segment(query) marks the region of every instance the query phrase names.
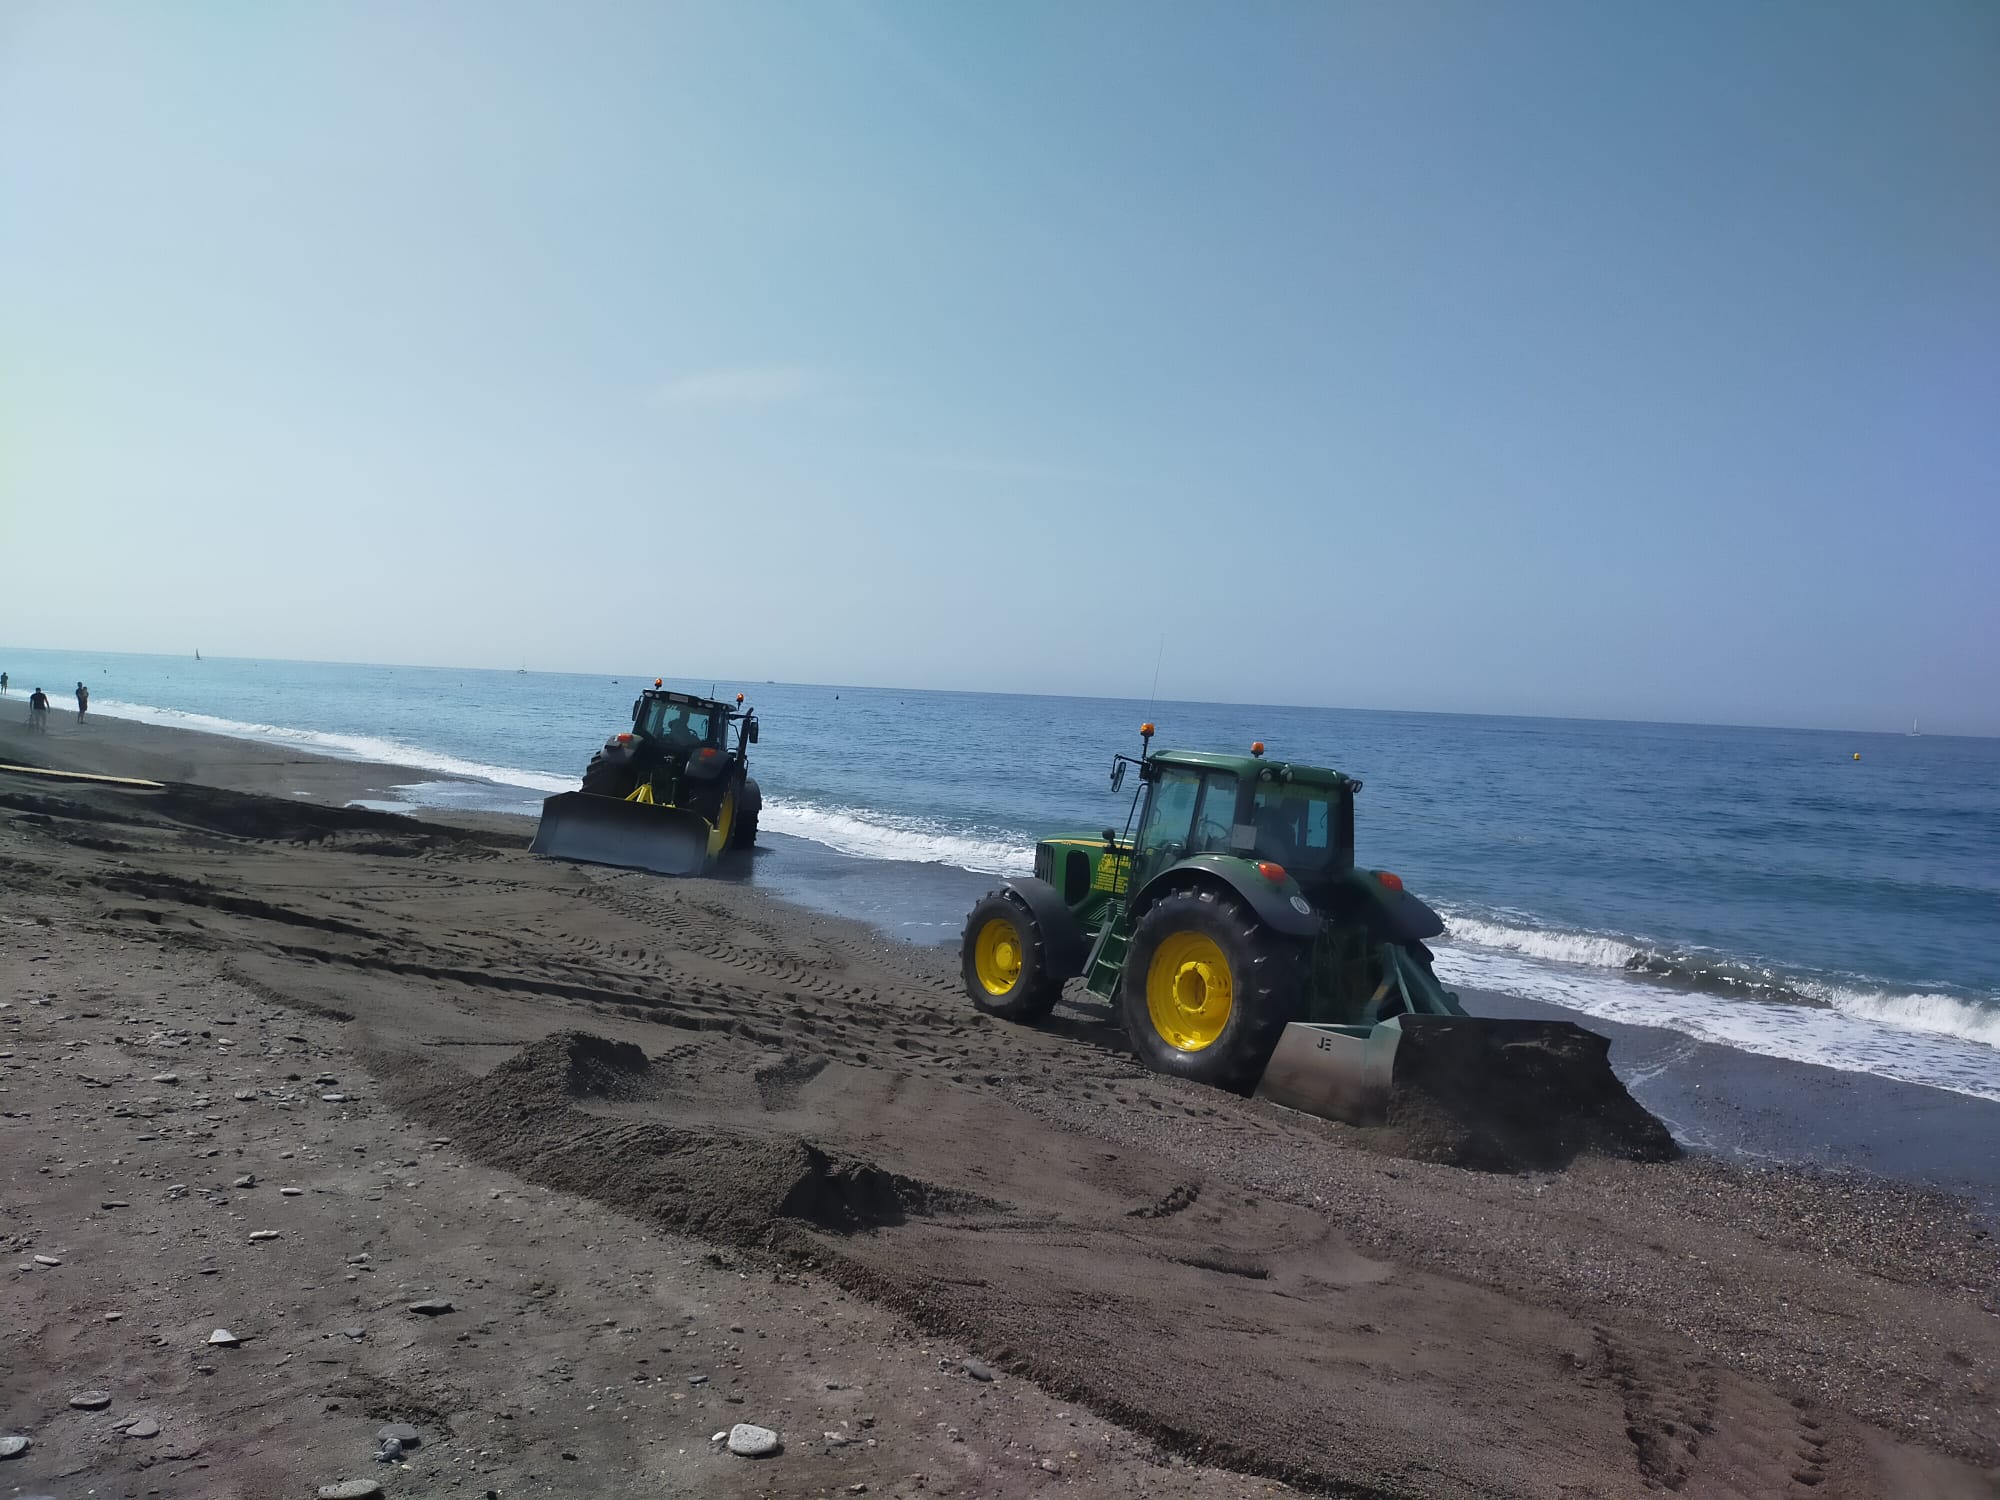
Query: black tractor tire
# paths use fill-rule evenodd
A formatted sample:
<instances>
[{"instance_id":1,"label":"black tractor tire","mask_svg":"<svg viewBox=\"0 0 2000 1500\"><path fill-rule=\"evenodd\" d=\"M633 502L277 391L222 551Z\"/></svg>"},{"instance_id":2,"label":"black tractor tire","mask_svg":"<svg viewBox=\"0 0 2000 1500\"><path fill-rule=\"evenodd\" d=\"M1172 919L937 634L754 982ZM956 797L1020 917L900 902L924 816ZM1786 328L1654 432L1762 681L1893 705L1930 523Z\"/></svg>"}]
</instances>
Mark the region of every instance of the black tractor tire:
<instances>
[{"instance_id":1,"label":"black tractor tire","mask_svg":"<svg viewBox=\"0 0 2000 1500\"><path fill-rule=\"evenodd\" d=\"M1047 938L1026 902L1003 888L989 893L971 908L962 937L962 975L968 996L977 1010L1004 1020L1033 1024L1047 1017L1060 997L1063 980L1052 972ZM1011 983L1004 989L995 987L1011 970ZM1002 923L1012 928L1011 937L994 924ZM982 938L987 944L982 973ZM1003 945L1011 952L1005 956L999 951Z\"/></svg>"},{"instance_id":2,"label":"black tractor tire","mask_svg":"<svg viewBox=\"0 0 2000 1500\"><path fill-rule=\"evenodd\" d=\"M601 750L593 755L583 774L580 788L585 794L623 799L635 789L637 782L635 769L629 760L610 760Z\"/></svg>"},{"instance_id":3,"label":"black tractor tire","mask_svg":"<svg viewBox=\"0 0 2000 1500\"><path fill-rule=\"evenodd\" d=\"M730 850L745 851L752 849L755 845L761 808L761 791L755 779L745 778L738 792L737 806L729 844Z\"/></svg>"},{"instance_id":4,"label":"black tractor tire","mask_svg":"<svg viewBox=\"0 0 2000 1500\"><path fill-rule=\"evenodd\" d=\"M1146 910L1135 924L1119 989L1120 1012L1132 1047L1142 1062L1155 1071L1245 1093L1256 1086L1285 1026L1300 1015L1303 944L1264 925L1239 898L1208 886L1169 893ZM1228 1011L1212 1041L1187 1049L1161 1033L1148 1000L1155 960L1169 941L1204 940L1203 953L1226 964L1231 995Z\"/></svg>"}]
</instances>

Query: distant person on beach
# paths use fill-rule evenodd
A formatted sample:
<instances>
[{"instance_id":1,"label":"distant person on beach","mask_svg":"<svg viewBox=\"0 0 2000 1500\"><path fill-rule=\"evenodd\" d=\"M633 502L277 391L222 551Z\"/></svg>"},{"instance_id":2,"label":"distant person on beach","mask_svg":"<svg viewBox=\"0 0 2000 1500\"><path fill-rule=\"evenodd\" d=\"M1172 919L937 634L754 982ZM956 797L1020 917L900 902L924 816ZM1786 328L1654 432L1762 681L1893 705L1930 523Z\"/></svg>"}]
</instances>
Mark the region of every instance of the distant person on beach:
<instances>
[{"instance_id":1,"label":"distant person on beach","mask_svg":"<svg viewBox=\"0 0 2000 1500\"><path fill-rule=\"evenodd\" d=\"M82 722L87 712L89 703L89 690L83 682L79 681L76 686L75 693L77 704L77 713L78 723Z\"/></svg>"},{"instance_id":2,"label":"distant person on beach","mask_svg":"<svg viewBox=\"0 0 2000 1500\"><path fill-rule=\"evenodd\" d=\"M46 718L49 705L49 700L45 692L37 687L30 696L29 703L31 728L46 731Z\"/></svg>"},{"instance_id":3,"label":"distant person on beach","mask_svg":"<svg viewBox=\"0 0 2000 1500\"><path fill-rule=\"evenodd\" d=\"M4 694L7 690L9 677L6 672L0 670L0 694Z\"/></svg>"}]
</instances>

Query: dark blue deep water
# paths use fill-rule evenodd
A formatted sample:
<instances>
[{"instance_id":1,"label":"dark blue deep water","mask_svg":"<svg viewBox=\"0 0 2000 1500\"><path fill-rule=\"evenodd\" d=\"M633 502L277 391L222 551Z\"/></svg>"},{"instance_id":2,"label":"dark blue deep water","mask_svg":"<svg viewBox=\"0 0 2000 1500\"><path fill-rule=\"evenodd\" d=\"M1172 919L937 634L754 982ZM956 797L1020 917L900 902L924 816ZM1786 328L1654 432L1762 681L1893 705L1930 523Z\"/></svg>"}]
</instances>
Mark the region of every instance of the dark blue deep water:
<instances>
[{"instance_id":1,"label":"dark blue deep water","mask_svg":"<svg viewBox=\"0 0 2000 1500\"><path fill-rule=\"evenodd\" d=\"M1714 1042L2000 1099L2000 740L967 694L716 681L719 693L749 693L765 730L752 760L766 793L765 829L809 839L857 859L930 862L986 872L1025 870L1036 832L1123 822L1129 798L1108 790L1111 752L1138 749L1138 722L1156 720L1160 746L1235 749L1262 738L1273 756L1333 765L1363 779L1357 837L1363 862L1397 870L1451 920L1439 967L1455 981L1528 995L1608 1018L1672 1027ZM36 684L63 702L82 677L100 713L282 741L331 754L411 765L407 802L533 812L544 793L569 788L594 746L623 721L641 678L9 651L10 713ZM480 779L473 789L425 772Z\"/></svg>"}]
</instances>

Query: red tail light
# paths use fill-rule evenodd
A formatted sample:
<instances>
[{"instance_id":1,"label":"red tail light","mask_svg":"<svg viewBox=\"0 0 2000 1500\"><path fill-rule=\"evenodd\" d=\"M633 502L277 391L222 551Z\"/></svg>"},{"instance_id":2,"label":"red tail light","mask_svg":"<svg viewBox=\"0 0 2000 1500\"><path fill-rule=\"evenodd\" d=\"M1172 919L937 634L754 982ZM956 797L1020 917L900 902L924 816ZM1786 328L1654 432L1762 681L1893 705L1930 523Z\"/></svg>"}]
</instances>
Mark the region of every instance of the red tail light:
<instances>
[{"instance_id":1,"label":"red tail light","mask_svg":"<svg viewBox=\"0 0 2000 1500\"><path fill-rule=\"evenodd\" d=\"M633 734L628 732L621 732L615 737L617 743L624 744L632 742L634 738Z\"/></svg>"},{"instance_id":2,"label":"red tail light","mask_svg":"<svg viewBox=\"0 0 2000 1500\"><path fill-rule=\"evenodd\" d=\"M1400 876L1386 871L1381 871L1376 874L1377 881L1390 890L1401 891L1405 886Z\"/></svg>"},{"instance_id":3,"label":"red tail light","mask_svg":"<svg viewBox=\"0 0 2000 1500\"><path fill-rule=\"evenodd\" d=\"M1273 883L1282 883L1287 877L1287 873L1283 866L1272 862L1260 862L1257 867L1259 874Z\"/></svg>"}]
</instances>

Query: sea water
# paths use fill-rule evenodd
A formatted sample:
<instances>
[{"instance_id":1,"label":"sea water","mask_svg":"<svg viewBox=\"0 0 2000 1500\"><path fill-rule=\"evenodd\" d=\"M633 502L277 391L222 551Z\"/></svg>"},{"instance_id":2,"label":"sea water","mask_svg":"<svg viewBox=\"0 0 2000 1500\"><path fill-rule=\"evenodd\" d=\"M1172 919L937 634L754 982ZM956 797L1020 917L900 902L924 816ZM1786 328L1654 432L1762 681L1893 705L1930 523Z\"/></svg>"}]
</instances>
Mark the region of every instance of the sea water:
<instances>
[{"instance_id":1,"label":"sea water","mask_svg":"<svg viewBox=\"0 0 2000 1500\"><path fill-rule=\"evenodd\" d=\"M764 831L807 839L861 863L914 862L1000 875L1027 872L1038 833L1124 826L1132 799L1108 784L1112 751L1136 752L1141 719L1158 723L1156 746L1241 750L1262 739L1272 756L1337 767L1363 780L1356 845L1363 864L1395 870L1448 917L1438 968L1450 982L1528 995L1598 1017L1672 1028L1711 1042L2000 1099L2000 740L1007 695L669 678L668 685L728 697L744 691L764 726L751 762L765 793ZM37 684L65 707L77 679L90 683L95 712L411 767L404 804L536 813L542 795L571 788L591 752L621 726L648 674L583 675L6 650L12 713ZM955 935L964 880L895 886L919 930Z\"/></svg>"}]
</instances>

